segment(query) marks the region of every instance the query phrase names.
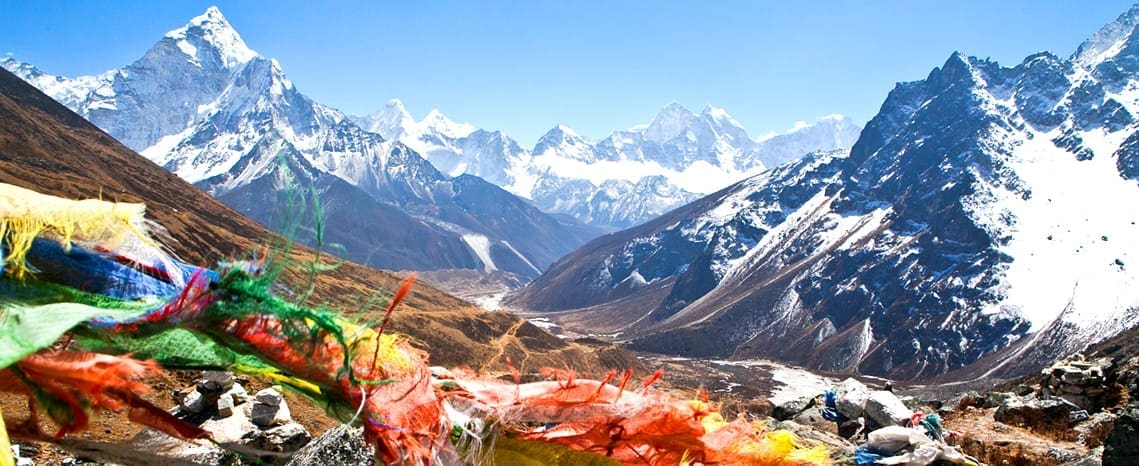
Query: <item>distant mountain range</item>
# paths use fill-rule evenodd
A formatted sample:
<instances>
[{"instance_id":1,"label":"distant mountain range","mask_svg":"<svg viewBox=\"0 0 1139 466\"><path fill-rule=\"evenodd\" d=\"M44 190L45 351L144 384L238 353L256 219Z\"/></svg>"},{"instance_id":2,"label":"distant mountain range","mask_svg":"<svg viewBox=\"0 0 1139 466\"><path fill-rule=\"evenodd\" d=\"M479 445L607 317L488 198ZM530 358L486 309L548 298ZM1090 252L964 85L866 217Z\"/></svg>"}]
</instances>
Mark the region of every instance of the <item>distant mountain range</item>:
<instances>
[{"instance_id":1,"label":"distant mountain range","mask_svg":"<svg viewBox=\"0 0 1139 466\"><path fill-rule=\"evenodd\" d=\"M860 128L842 117L832 117L762 141L754 140L722 110L710 107L698 116L676 104L666 107L649 125L590 143L562 126L550 131L532 151L523 149L505 134L456 123L437 111L416 122L397 100L369 117L351 117L300 94L278 63L250 49L216 7L210 7L204 14L171 31L133 64L95 76L71 78L49 75L31 65L7 57L0 64L111 134L121 142L265 225L279 229L291 217L314 212L274 208L291 187L312 188L323 204L324 242L338 244L350 259L369 265L398 270L473 269L533 278L558 258L603 232L639 224L749 173L818 149L850 146Z\"/></svg>"},{"instance_id":2,"label":"distant mountain range","mask_svg":"<svg viewBox=\"0 0 1139 466\"><path fill-rule=\"evenodd\" d=\"M98 198L146 203L146 216L162 225L166 233L163 242L181 259L193 264L212 266L218 261L246 256L262 247L273 233L129 149L90 123L8 71L0 70L0 177L0 181L68 199ZM432 363L450 366L464 365L479 369L505 370L505 357L528 362L530 368L561 364L571 360L578 367L599 371L608 366L635 367L636 361L624 351L590 342L586 346L560 339L507 313L483 311L421 282L414 287L392 319L389 329L410 336L414 344L430 348ZM314 284L319 303L340 311L355 312L354 319L379 321L382 310L362 308L361 303L374 293L394 291L403 277L344 261L339 267L317 274ZM313 260L313 251L297 246L287 260L298 266ZM302 286L285 274L281 285Z\"/></svg>"},{"instance_id":3,"label":"distant mountain range","mask_svg":"<svg viewBox=\"0 0 1139 466\"><path fill-rule=\"evenodd\" d=\"M972 375L1019 374L1139 323L1139 69L1139 5L1089 39L1068 60L1046 52L1032 55L1013 68L955 53L924 80L898 84L849 151L821 152L753 177L637 227L596 239L556 264L507 302L527 310L564 311L550 317L568 328L612 335L638 349L697 356L772 357L818 369L921 379L960 369L984 358L985 367L971 369Z\"/></svg>"},{"instance_id":4,"label":"distant mountain range","mask_svg":"<svg viewBox=\"0 0 1139 466\"><path fill-rule=\"evenodd\" d=\"M600 232L569 217L554 217L494 185L474 176L446 177L411 148L362 129L340 112L315 102L299 92L277 63L250 50L218 10L212 7L183 27L170 31L139 60L119 70L74 79L48 75L30 65L5 58L2 64L140 153L245 214L270 227L280 227L305 214L304 227L313 226L313 212L302 204L277 202L294 187L314 189L320 198L325 236L321 241L341 245L349 258L363 264L398 270L473 269L506 271L523 277L533 277L555 260ZM315 236L300 236L311 243Z\"/></svg>"},{"instance_id":5,"label":"distant mountain range","mask_svg":"<svg viewBox=\"0 0 1139 466\"><path fill-rule=\"evenodd\" d=\"M397 99L370 116L353 118L360 126L413 148L443 172L454 176L465 174L478 176L534 203L546 212L567 214L583 222L609 230L623 229L643 222L743 178L800 157L811 151L850 148L862 128L842 116L832 115L812 124L802 123L785 134L771 135L761 140L753 139L725 110L708 106L699 115L676 103L668 104L649 124L615 132L600 141L590 141L566 126L559 125L544 134L529 151L501 131L488 131L453 122L435 109L422 120L417 122Z\"/></svg>"}]
</instances>

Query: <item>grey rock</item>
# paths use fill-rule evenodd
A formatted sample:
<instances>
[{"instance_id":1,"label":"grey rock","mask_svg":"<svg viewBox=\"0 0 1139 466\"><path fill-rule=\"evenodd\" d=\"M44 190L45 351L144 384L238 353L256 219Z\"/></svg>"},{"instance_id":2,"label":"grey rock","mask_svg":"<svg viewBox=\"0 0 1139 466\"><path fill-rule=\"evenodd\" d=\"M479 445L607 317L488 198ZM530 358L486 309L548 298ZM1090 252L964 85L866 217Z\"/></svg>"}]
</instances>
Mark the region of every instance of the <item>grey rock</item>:
<instances>
[{"instance_id":1,"label":"grey rock","mask_svg":"<svg viewBox=\"0 0 1139 466\"><path fill-rule=\"evenodd\" d=\"M1104 440L1113 428L1117 416L1111 413L1105 412L1100 412L1092 415L1085 421L1074 427L1074 430L1077 434L1077 441L1081 444L1089 448L1099 447L1103 445Z\"/></svg>"},{"instance_id":2,"label":"grey rock","mask_svg":"<svg viewBox=\"0 0 1139 466\"><path fill-rule=\"evenodd\" d=\"M1139 410L1132 410L1116 419L1112 430L1105 440L1102 462L1103 466L1113 466L1134 465L1135 458L1139 458Z\"/></svg>"},{"instance_id":3,"label":"grey rock","mask_svg":"<svg viewBox=\"0 0 1139 466\"><path fill-rule=\"evenodd\" d=\"M1065 384L1082 385L1087 383L1087 375L1082 371L1072 368L1064 373L1061 379Z\"/></svg>"},{"instance_id":4,"label":"grey rock","mask_svg":"<svg viewBox=\"0 0 1139 466\"><path fill-rule=\"evenodd\" d=\"M1080 409L1092 409L1094 405L1088 396L1080 394L1063 393L1058 397Z\"/></svg>"},{"instance_id":5,"label":"grey rock","mask_svg":"<svg viewBox=\"0 0 1139 466\"><path fill-rule=\"evenodd\" d=\"M1100 466L1102 464L1102 459L1104 448L1102 446L1091 449L1088 453L1077 459L1062 462L1061 466Z\"/></svg>"},{"instance_id":6,"label":"grey rock","mask_svg":"<svg viewBox=\"0 0 1139 466\"><path fill-rule=\"evenodd\" d=\"M829 431L835 429L835 422L826 420L822 415L822 406L812 406L797 414L790 420L796 423L820 430Z\"/></svg>"},{"instance_id":7,"label":"grey rock","mask_svg":"<svg viewBox=\"0 0 1139 466\"><path fill-rule=\"evenodd\" d=\"M1011 392L990 392L985 395L984 402L984 407L988 408L997 407L1007 404L1011 400L1015 399L1019 396Z\"/></svg>"},{"instance_id":8,"label":"grey rock","mask_svg":"<svg viewBox=\"0 0 1139 466\"><path fill-rule=\"evenodd\" d=\"M218 416L223 418L228 417L233 415L235 406L233 398L228 396L223 396L218 399L217 406L217 410Z\"/></svg>"},{"instance_id":9,"label":"grey rock","mask_svg":"<svg viewBox=\"0 0 1139 466\"><path fill-rule=\"evenodd\" d=\"M30 458L22 457L21 454L23 453L20 444L12 444L11 447L13 457L16 466L34 466L35 462Z\"/></svg>"},{"instance_id":10,"label":"grey rock","mask_svg":"<svg viewBox=\"0 0 1139 466\"><path fill-rule=\"evenodd\" d=\"M231 373L223 371L203 371L202 376L203 380L200 386L206 390L214 392L224 392L234 386L234 377Z\"/></svg>"},{"instance_id":11,"label":"grey rock","mask_svg":"<svg viewBox=\"0 0 1139 466\"><path fill-rule=\"evenodd\" d=\"M207 405L205 397L202 393L196 390L193 390L183 396L179 402L179 405L182 410L189 413L197 414L203 412L206 408Z\"/></svg>"},{"instance_id":12,"label":"grey rock","mask_svg":"<svg viewBox=\"0 0 1139 466\"><path fill-rule=\"evenodd\" d=\"M1000 406L994 414L994 420L1005 424L1032 427L1052 426L1058 428L1065 428L1071 424L1071 413L1081 408L1061 398L1054 397L1032 398L1017 398L1009 400Z\"/></svg>"},{"instance_id":13,"label":"grey rock","mask_svg":"<svg viewBox=\"0 0 1139 466\"><path fill-rule=\"evenodd\" d=\"M901 425L912 416L913 412L891 392L881 390L870 393L865 405L865 413L868 418L882 426L897 425Z\"/></svg>"},{"instance_id":14,"label":"grey rock","mask_svg":"<svg viewBox=\"0 0 1139 466\"><path fill-rule=\"evenodd\" d=\"M775 405L773 411L772 416L779 420L786 420L791 419L808 408L816 404L815 397L802 397L800 398L791 400Z\"/></svg>"},{"instance_id":15,"label":"grey rock","mask_svg":"<svg viewBox=\"0 0 1139 466\"><path fill-rule=\"evenodd\" d=\"M970 390L959 394L941 403L937 410L938 413L943 415L956 412L959 408L963 408L962 404L968 403L970 405L975 405L980 400L982 400L980 394L975 391Z\"/></svg>"},{"instance_id":16,"label":"grey rock","mask_svg":"<svg viewBox=\"0 0 1139 466\"><path fill-rule=\"evenodd\" d=\"M275 453L290 453L295 452L303 447L311 440L311 436L305 428L298 423L292 422L265 430L257 430L247 433L243 439L248 446L263 451Z\"/></svg>"},{"instance_id":17,"label":"grey rock","mask_svg":"<svg viewBox=\"0 0 1139 466\"><path fill-rule=\"evenodd\" d=\"M1084 394L1084 388L1079 385L1073 385L1069 384L1062 387L1062 392L1069 394Z\"/></svg>"},{"instance_id":18,"label":"grey rock","mask_svg":"<svg viewBox=\"0 0 1139 466\"><path fill-rule=\"evenodd\" d=\"M280 392L273 388L268 388L258 392L255 396L256 402L262 404L276 406L282 404L284 401L283 397Z\"/></svg>"},{"instance_id":19,"label":"grey rock","mask_svg":"<svg viewBox=\"0 0 1139 466\"><path fill-rule=\"evenodd\" d=\"M262 427L269 427L287 424L292 421L290 411L286 403L282 403L276 406L257 402L253 402L251 406L249 414L250 420L256 425Z\"/></svg>"},{"instance_id":20,"label":"grey rock","mask_svg":"<svg viewBox=\"0 0 1139 466\"><path fill-rule=\"evenodd\" d=\"M340 425L326 432L295 453L289 462L288 466L305 466L317 464L333 466L371 466L376 464L373 447L364 441L362 428Z\"/></svg>"},{"instance_id":21,"label":"grey rock","mask_svg":"<svg viewBox=\"0 0 1139 466\"><path fill-rule=\"evenodd\" d=\"M855 419L863 416L866 403L870 395L870 391L865 385L853 378L849 378L840 383L836 390L836 404L839 412L844 416L851 419Z\"/></svg>"}]
</instances>

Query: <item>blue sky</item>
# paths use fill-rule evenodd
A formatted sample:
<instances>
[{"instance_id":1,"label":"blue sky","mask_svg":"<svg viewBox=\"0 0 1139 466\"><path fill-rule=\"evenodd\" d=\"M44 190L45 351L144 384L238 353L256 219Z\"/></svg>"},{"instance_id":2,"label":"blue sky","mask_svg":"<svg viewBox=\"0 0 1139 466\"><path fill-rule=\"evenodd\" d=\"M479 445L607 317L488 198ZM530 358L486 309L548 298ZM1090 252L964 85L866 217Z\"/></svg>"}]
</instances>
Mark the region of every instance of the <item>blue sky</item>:
<instances>
[{"instance_id":1,"label":"blue sky","mask_svg":"<svg viewBox=\"0 0 1139 466\"><path fill-rule=\"evenodd\" d=\"M314 99L350 113L369 114L391 98L400 98L417 119L436 107L455 120L506 132L528 148L555 124L565 124L594 139L648 120L663 106L675 100L698 112L708 103L726 109L755 136L834 113L845 114L862 123L872 117L895 82L922 79L956 50L1012 66L1035 51L1048 50L1068 57L1084 39L1128 9L1130 1L970 1L767 1L559 2L535 0L505 2L395 1L316 2L308 1L44 1L0 0L0 52L60 75L95 74L136 60L163 35L216 3L252 49L278 60L300 90Z\"/></svg>"}]
</instances>

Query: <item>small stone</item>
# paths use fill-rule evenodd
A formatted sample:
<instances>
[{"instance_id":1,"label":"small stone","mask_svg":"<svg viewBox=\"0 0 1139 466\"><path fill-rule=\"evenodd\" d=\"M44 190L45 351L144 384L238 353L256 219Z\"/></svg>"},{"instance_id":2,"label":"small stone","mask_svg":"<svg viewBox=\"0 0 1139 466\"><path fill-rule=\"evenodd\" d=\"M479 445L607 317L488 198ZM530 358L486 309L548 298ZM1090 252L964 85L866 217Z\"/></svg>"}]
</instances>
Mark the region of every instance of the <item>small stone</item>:
<instances>
[{"instance_id":1,"label":"small stone","mask_svg":"<svg viewBox=\"0 0 1139 466\"><path fill-rule=\"evenodd\" d=\"M234 405L234 399L229 396L223 396L218 399L217 407L218 417L225 418L233 415Z\"/></svg>"},{"instance_id":2,"label":"small stone","mask_svg":"<svg viewBox=\"0 0 1139 466\"><path fill-rule=\"evenodd\" d=\"M292 422L291 413L286 403L281 399L278 405L267 404L256 401L251 405L249 417L253 423L261 427L269 427L286 424Z\"/></svg>"},{"instance_id":3,"label":"small stone","mask_svg":"<svg viewBox=\"0 0 1139 466\"><path fill-rule=\"evenodd\" d=\"M203 380L200 386L205 389L212 392L221 392L230 389L234 384L234 377L231 373L223 371L203 371L202 376Z\"/></svg>"},{"instance_id":4,"label":"small stone","mask_svg":"<svg viewBox=\"0 0 1139 466\"><path fill-rule=\"evenodd\" d=\"M23 452L20 444L13 443L11 446L12 456L15 461L15 466L33 466L35 465L34 461L30 458L26 458L21 456Z\"/></svg>"},{"instance_id":5,"label":"small stone","mask_svg":"<svg viewBox=\"0 0 1139 466\"><path fill-rule=\"evenodd\" d=\"M230 389L220 396L223 397L231 398L235 406L247 402L251 397L243 386L235 383Z\"/></svg>"},{"instance_id":6,"label":"small stone","mask_svg":"<svg viewBox=\"0 0 1139 466\"><path fill-rule=\"evenodd\" d=\"M1095 363L1088 361L1071 361L1067 364L1070 366L1077 369L1084 370L1090 369Z\"/></svg>"},{"instance_id":7,"label":"small stone","mask_svg":"<svg viewBox=\"0 0 1139 466\"><path fill-rule=\"evenodd\" d=\"M197 414L203 412L206 407L206 402L205 397L201 392L194 390L188 393L180 400L179 405L181 409L188 413Z\"/></svg>"},{"instance_id":8,"label":"small stone","mask_svg":"<svg viewBox=\"0 0 1139 466\"><path fill-rule=\"evenodd\" d=\"M275 406L282 404L283 400L283 397L280 392L273 388L268 388L258 392L255 396L256 403Z\"/></svg>"}]
</instances>

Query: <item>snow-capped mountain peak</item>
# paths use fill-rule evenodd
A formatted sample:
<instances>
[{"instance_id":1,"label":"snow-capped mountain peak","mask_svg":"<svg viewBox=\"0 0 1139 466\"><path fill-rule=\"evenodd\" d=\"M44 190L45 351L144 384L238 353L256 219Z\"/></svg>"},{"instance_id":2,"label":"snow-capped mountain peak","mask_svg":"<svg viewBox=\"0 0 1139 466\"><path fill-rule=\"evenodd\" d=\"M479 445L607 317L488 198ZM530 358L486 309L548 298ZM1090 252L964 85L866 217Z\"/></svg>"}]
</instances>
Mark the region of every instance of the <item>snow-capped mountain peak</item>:
<instances>
[{"instance_id":1,"label":"snow-capped mountain peak","mask_svg":"<svg viewBox=\"0 0 1139 466\"><path fill-rule=\"evenodd\" d=\"M647 140L659 143L664 143L678 136L690 128L693 122L698 116L678 102L674 101L666 106L656 115L652 121L644 131L644 136Z\"/></svg>"},{"instance_id":2,"label":"snow-capped mountain peak","mask_svg":"<svg viewBox=\"0 0 1139 466\"><path fill-rule=\"evenodd\" d=\"M1072 61L1085 68L1091 68L1103 61L1118 54L1130 40L1136 27L1139 23L1139 4L1136 4L1111 23L1104 26L1095 34L1080 45L1072 57Z\"/></svg>"},{"instance_id":3,"label":"snow-capped mountain peak","mask_svg":"<svg viewBox=\"0 0 1139 466\"><path fill-rule=\"evenodd\" d=\"M588 140L578 134L571 127L559 124L543 135L534 147L533 152L534 156L550 155L566 159L587 162L592 162L596 160L592 145Z\"/></svg>"},{"instance_id":4,"label":"snow-capped mountain peak","mask_svg":"<svg viewBox=\"0 0 1139 466\"><path fill-rule=\"evenodd\" d=\"M211 6L202 14L192 19L185 25L166 33L165 38L173 40L181 51L190 57L192 62L200 63L199 55L200 47L207 46L212 48L216 51L224 66L229 69L233 69L249 61L259 54L249 48L234 28L229 23L216 6Z\"/></svg>"},{"instance_id":5,"label":"snow-capped mountain peak","mask_svg":"<svg viewBox=\"0 0 1139 466\"><path fill-rule=\"evenodd\" d=\"M586 139L578 134L571 128L562 124L558 124L542 136L539 140L536 147L546 147L563 144L567 144L588 143ZM537 150L536 148L535 153L541 153L545 150Z\"/></svg>"},{"instance_id":6,"label":"snow-capped mountain peak","mask_svg":"<svg viewBox=\"0 0 1139 466\"><path fill-rule=\"evenodd\" d=\"M469 135L477 130L474 126L466 123L459 123L455 122L444 115L437 109L432 109L419 124L419 130L424 133L430 132L446 136L452 138L461 138Z\"/></svg>"},{"instance_id":7,"label":"snow-capped mountain peak","mask_svg":"<svg viewBox=\"0 0 1139 466\"><path fill-rule=\"evenodd\" d=\"M707 104L701 114L708 117L722 125L728 125L742 128L742 124L730 116L725 109L712 106L711 104Z\"/></svg>"},{"instance_id":8,"label":"snow-capped mountain peak","mask_svg":"<svg viewBox=\"0 0 1139 466\"><path fill-rule=\"evenodd\" d=\"M347 259L388 268L421 270L481 267L529 277L598 233L597 229L551 216L477 176L447 177L410 147L355 125L339 111L313 101L295 87L276 60L253 53L216 7L167 34L133 63L102 75L73 78L54 77L9 59L0 64L20 73L129 147L266 225L282 225L273 206L291 183L319 192L328 240L343 245ZM400 127L413 126L415 140L440 150L450 150L451 136L469 136L500 152L522 151L496 133L478 132L473 126L455 123L436 110L415 126L400 101L386 105L386 119ZM492 155L474 165L491 172L500 163ZM309 240L299 233L297 241Z\"/></svg>"},{"instance_id":9,"label":"snow-capped mountain peak","mask_svg":"<svg viewBox=\"0 0 1139 466\"><path fill-rule=\"evenodd\" d=\"M378 133L386 139L399 139L402 135L414 132L417 123L399 99L391 99L385 103L384 107L371 115L355 118L357 124L371 132Z\"/></svg>"}]
</instances>

